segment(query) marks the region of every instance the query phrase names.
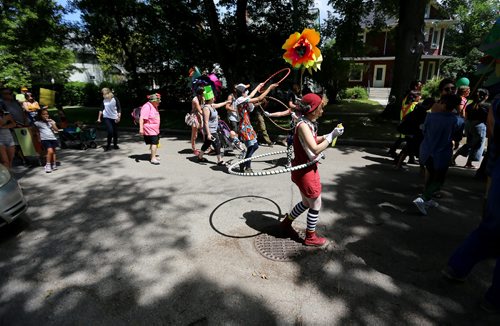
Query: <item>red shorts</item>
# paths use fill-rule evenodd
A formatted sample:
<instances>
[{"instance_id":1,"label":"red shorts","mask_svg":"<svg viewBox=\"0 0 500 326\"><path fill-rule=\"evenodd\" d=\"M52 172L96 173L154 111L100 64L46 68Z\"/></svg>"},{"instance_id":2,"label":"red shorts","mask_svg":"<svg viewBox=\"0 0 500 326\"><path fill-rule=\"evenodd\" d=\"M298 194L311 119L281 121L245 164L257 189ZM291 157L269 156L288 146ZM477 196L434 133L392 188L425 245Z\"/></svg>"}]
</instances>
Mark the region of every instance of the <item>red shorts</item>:
<instances>
[{"instance_id":1,"label":"red shorts","mask_svg":"<svg viewBox=\"0 0 500 326\"><path fill-rule=\"evenodd\" d=\"M319 170L316 168L312 169L300 170L292 172L292 180L298 187L301 192L308 198L318 198L321 194L322 188L320 180Z\"/></svg>"}]
</instances>

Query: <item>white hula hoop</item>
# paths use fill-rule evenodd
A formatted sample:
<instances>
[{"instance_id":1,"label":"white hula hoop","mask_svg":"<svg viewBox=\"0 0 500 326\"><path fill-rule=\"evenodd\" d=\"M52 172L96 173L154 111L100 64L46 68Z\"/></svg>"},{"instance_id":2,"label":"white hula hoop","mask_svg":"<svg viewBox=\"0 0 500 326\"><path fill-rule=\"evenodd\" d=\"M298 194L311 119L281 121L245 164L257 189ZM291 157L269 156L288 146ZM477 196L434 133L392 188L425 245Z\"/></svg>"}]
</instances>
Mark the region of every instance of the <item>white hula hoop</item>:
<instances>
[{"instance_id":1,"label":"white hula hoop","mask_svg":"<svg viewBox=\"0 0 500 326\"><path fill-rule=\"evenodd\" d=\"M275 170L268 171L250 172L239 172L233 171L233 168L248 161L259 158L264 157L286 153L287 153L287 150L283 150L279 151L266 153L250 157L239 161L229 166L228 170L230 174L242 176L264 176L280 174L294 171L306 168L316 163L324 156L320 155L312 161L297 166Z\"/></svg>"}]
</instances>

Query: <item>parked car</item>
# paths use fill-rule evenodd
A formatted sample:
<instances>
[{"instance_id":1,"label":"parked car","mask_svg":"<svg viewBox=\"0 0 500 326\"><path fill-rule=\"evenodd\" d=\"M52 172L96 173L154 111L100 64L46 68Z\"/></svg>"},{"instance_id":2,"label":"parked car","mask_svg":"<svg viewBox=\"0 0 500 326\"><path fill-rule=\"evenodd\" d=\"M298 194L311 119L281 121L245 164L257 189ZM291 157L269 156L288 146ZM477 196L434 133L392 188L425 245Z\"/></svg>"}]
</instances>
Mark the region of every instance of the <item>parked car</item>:
<instances>
[{"instance_id":1,"label":"parked car","mask_svg":"<svg viewBox=\"0 0 500 326\"><path fill-rule=\"evenodd\" d=\"M4 165L0 164L0 227L13 222L27 210L27 202L17 181L13 177L9 171Z\"/></svg>"}]
</instances>

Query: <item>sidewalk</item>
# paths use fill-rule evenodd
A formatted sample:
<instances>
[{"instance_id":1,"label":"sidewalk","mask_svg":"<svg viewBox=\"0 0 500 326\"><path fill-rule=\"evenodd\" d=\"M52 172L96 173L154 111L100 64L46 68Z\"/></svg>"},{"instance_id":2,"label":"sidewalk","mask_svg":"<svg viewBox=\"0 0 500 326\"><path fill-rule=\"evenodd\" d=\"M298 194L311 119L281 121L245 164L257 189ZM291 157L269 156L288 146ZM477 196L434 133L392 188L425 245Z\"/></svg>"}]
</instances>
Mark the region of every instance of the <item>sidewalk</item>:
<instances>
[{"instance_id":1,"label":"sidewalk","mask_svg":"<svg viewBox=\"0 0 500 326\"><path fill-rule=\"evenodd\" d=\"M323 187L323 202L318 231L332 241L327 248L304 252L292 261L279 262L265 258L257 248L256 239L265 234L301 199L288 174L259 177L241 177L227 174L225 168L217 167L213 155L208 164L197 163L191 152L187 134L170 137L168 129L160 150L161 165L155 166L148 163L147 148L134 133L123 133L119 150L60 150L59 157L62 164L58 171L46 175L41 168L20 171L20 182L29 201L30 225L0 231L0 322L7 325L223 325L444 325L498 324L500 320L484 315L477 304L490 281L492 261L478 266L465 285L451 285L441 279L440 272L452 250L479 221L483 184L473 178L473 171L451 168L439 207L425 217L419 215L411 202L422 188L417 166L410 166L408 171L396 171L382 149L339 146L326 150L326 159L319 165ZM281 158L270 156L254 161L253 170L275 169ZM305 228L304 214L294 224L299 231ZM256 154L271 152L278 148L261 147Z\"/></svg>"}]
</instances>

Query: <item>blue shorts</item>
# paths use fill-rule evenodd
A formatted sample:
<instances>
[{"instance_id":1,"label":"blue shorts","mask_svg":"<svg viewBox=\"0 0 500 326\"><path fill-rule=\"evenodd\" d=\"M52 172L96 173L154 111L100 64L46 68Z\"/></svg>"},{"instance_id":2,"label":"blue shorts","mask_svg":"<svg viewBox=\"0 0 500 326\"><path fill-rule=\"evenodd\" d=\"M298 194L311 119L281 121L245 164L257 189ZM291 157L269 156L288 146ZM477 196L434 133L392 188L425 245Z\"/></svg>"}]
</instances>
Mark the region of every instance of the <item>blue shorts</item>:
<instances>
[{"instance_id":1,"label":"blue shorts","mask_svg":"<svg viewBox=\"0 0 500 326\"><path fill-rule=\"evenodd\" d=\"M47 150L49 148L55 149L59 145L57 140L41 140L42 145L45 150Z\"/></svg>"}]
</instances>

